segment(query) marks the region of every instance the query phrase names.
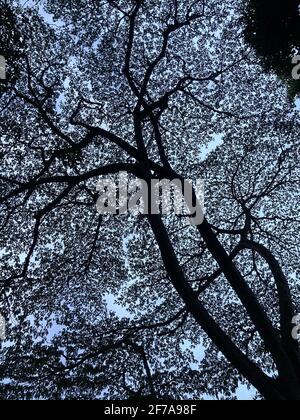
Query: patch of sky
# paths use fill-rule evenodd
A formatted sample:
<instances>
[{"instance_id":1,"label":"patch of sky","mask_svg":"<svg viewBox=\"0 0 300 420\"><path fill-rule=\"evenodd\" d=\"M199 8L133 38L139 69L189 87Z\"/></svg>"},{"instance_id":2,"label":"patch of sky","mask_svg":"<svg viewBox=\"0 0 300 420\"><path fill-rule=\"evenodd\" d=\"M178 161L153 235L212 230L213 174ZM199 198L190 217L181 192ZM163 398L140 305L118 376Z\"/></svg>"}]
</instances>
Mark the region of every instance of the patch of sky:
<instances>
[{"instance_id":1,"label":"patch of sky","mask_svg":"<svg viewBox=\"0 0 300 420\"><path fill-rule=\"evenodd\" d=\"M200 158L202 162L208 157L210 153L214 152L217 148L218 147L223 144L224 138L224 133L215 133L212 137L211 141L209 141L207 145L203 146L202 147L200 151Z\"/></svg>"}]
</instances>

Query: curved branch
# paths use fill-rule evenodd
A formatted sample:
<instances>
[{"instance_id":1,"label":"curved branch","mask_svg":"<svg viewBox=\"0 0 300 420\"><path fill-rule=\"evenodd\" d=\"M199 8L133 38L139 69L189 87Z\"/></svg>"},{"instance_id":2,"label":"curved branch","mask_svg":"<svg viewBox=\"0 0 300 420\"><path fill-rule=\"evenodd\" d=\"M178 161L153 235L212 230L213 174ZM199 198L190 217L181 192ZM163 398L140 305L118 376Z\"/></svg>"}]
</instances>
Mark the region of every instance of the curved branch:
<instances>
[{"instance_id":1,"label":"curved branch","mask_svg":"<svg viewBox=\"0 0 300 420\"><path fill-rule=\"evenodd\" d=\"M272 253L263 245L253 241L245 240L239 245L244 249L249 249L258 253L267 263L273 275L276 285L279 301L281 325L281 332L284 343L288 352L294 361L296 359L300 374L300 350L297 341L292 339L291 332L291 326L292 320L295 314L295 311L289 285L287 280L279 263Z\"/></svg>"}]
</instances>

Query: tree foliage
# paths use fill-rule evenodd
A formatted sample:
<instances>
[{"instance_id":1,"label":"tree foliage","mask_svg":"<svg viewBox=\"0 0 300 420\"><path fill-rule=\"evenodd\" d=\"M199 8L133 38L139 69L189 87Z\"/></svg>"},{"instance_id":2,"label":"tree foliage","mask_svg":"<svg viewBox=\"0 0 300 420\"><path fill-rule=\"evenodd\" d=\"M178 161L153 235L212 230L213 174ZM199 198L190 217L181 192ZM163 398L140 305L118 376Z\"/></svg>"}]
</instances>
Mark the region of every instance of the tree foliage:
<instances>
[{"instance_id":1,"label":"tree foliage","mask_svg":"<svg viewBox=\"0 0 300 420\"><path fill-rule=\"evenodd\" d=\"M2 399L207 398L234 399L241 384L255 387L258 398L289 400L300 398L300 361L298 344L291 336L291 319L299 309L299 112L290 105L281 81L263 73L255 57L243 44L240 2L211 0L79 1L51 0L35 7L18 7L12 1L10 5L25 41L22 54L15 61L21 73L12 84L9 80L0 99L1 172L0 179L1 310L7 321L7 342L3 342L0 358L0 394ZM121 170L147 181L156 178L203 178L205 182L206 219L202 225L191 227L186 217L152 215L145 217L99 215L96 210L97 193L96 186L100 177L113 176Z\"/></svg>"},{"instance_id":2,"label":"tree foliage","mask_svg":"<svg viewBox=\"0 0 300 420\"><path fill-rule=\"evenodd\" d=\"M280 0L246 0L245 5L244 19L246 24L245 33L246 40L256 51L265 69L274 72L287 83L291 97L300 94L300 82L296 81L291 78L291 61L293 56L300 53L300 4L299 0L291 0L287 2Z\"/></svg>"},{"instance_id":3,"label":"tree foliage","mask_svg":"<svg viewBox=\"0 0 300 420\"><path fill-rule=\"evenodd\" d=\"M17 64L23 53L24 49L24 40L22 32L20 29L21 24L18 20L16 15L8 2L0 0L0 37L1 41L0 48L0 55L5 57L7 67L9 67L8 80L0 80L0 93L5 91L7 82L13 84L18 77L20 72L20 70Z\"/></svg>"}]
</instances>

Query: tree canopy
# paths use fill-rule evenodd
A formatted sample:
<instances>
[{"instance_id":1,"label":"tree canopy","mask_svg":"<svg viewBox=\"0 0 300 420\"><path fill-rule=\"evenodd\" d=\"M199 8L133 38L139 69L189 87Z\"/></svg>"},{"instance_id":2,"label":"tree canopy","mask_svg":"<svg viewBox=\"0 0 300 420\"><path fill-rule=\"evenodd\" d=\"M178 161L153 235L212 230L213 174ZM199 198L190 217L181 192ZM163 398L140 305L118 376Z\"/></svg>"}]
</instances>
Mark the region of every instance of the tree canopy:
<instances>
[{"instance_id":1,"label":"tree canopy","mask_svg":"<svg viewBox=\"0 0 300 420\"><path fill-rule=\"evenodd\" d=\"M243 41L242 1L226 0L129 0L48 0L27 7L8 1L1 3L13 19L4 22L2 30L21 34L22 46L13 63L19 70L18 77L7 80L0 98L0 213L0 273L1 311L7 322L7 341L2 343L0 357L0 399L32 399L195 398L236 399L238 391L243 384L259 399L292 400L300 398L300 356L298 343L291 336L293 316L299 312L299 112L287 96L284 84L276 76L264 73L253 51ZM186 217L150 215L145 217L98 215L96 183L102 177L113 176L121 171L148 181L154 178L204 179L205 185L205 220L200 226L191 226Z\"/></svg>"},{"instance_id":2,"label":"tree canopy","mask_svg":"<svg viewBox=\"0 0 300 420\"><path fill-rule=\"evenodd\" d=\"M290 96L293 97L300 93L300 81L291 79L292 57L300 54L300 0L294 0L285 1L281 0L245 0L245 6L244 19L246 24L245 31L245 36L246 40L256 51L264 67L268 71L273 71L287 83Z\"/></svg>"},{"instance_id":3,"label":"tree canopy","mask_svg":"<svg viewBox=\"0 0 300 420\"><path fill-rule=\"evenodd\" d=\"M0 5L0 37L1 41L0 48L0 55L4 57L6 61L6 66L10 68L8 75L7 73L8 81L0 80L0 93L5 91L7 82L11 83L12 85L17 78L21 70L18 67L18 61L21 57L24 43L24 39L23 38L24 34L19 30L20 22L17 22L17 17L7 2L1 0Z\"/></svg>"}]
</instances>

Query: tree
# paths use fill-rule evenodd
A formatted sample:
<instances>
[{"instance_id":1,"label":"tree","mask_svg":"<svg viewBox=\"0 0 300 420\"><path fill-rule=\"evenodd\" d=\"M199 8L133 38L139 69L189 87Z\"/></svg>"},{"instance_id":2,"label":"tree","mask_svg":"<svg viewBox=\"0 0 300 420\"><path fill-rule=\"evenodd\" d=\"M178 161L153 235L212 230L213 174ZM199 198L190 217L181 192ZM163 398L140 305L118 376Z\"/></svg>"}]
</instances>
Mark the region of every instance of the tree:
<instances>
[{"instance_id":1,"label":"tree","mask_svg":"<svg viewBox=\"0 0 300 420\"><path fill-rule=\"evenodd\" d=\"M264 74L241 40L240 3L212 1L84 1L78 2L53 0L43 4L44 9L10 7L22 23L19 30L30 35L19 60L20 78L1 95L1 161L0 192L1 218L1 311L8 322L8 342L2 346L0 370L2 398L90 399L113 398L220 398L233 399L240 384L253 385L261 399L296 400L300 398L300 359L298 343L292 337L292 319L299 310L298 260L299 204L299 116L286 97L284 88L276 78ZM110 217L96 213L98 177L113 176L122 170L140 179L205 179L206 217L202 225L190 226L187 217L150 215L146 217ZM204 153L205 147L214 149L210 154Z\"/></svg>"},{"instance_id":2,"label":"tree","mask_svg":"<svg viewBox=\"0 0 300 420\"><path fill-rule=\"evenodd\" d=\"M246 40L256 51L264 67L268 71L273 71L282 79L287 83L290 96L293 97L300 93L300 83L291 78L291 64L293 56L300 53L300 36L299 32L300 18L300 4L299 0L293 0L286 2L279 0L274 1L268 0L248 0L245 6L244 19L246 24L245 31L245 36Z\"/></svg>"}]
</instances>

